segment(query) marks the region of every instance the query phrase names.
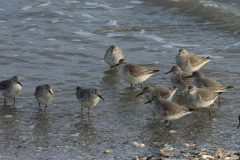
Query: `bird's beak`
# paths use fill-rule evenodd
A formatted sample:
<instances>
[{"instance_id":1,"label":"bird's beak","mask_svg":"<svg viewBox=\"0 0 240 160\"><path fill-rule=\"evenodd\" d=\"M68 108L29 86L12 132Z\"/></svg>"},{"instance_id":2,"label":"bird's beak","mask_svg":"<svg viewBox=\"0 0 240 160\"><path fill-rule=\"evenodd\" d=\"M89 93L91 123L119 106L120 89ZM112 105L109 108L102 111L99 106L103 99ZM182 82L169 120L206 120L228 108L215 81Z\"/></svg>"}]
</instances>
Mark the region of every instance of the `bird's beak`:
<instances>
[{"instance_id":1,"label":"bird's beak","mask_svg":"<svg viewBox=\"0 0 240 160\"><path fill-rule=\"evenodd\" d=\"M52 90L48 90L51 95L52 93L52 95L54 94L50 91Z\"/></svg>"},{"instance_id":2,"label":"bird's beak","mask_svg":"<svg viewBox=\"0 0 240 160\"><path fill-rule=\"evenodd\" d=\"M172 72L172 70L169 71L164 74L165 75Z\"/></svg>"},{"instance_id":3,"label":"bird's beak","mask_svg":"<svg viewBox=\"0 0 240 160\"><path fill-rule=\"evenodd\" d=\"M184 77L187 78L192 78L192 76L186 76L188 77Z\"/></svg>"},{"instance_id":4,"label":"bird's beak","mask_svg":"<svg viewBox=\"0 0 240 160\"><path fill-rule=\"evenodd\" d=\"M153 101L151 100L145 103L143 104L151 103Z\"/></svg>"},{"instance_id":5,"label":"bird's beak","mask_svg":"<svg viewBox=\"0 0 240 160\"><path fill-rule=\"evenodd\" d=\"M176 59L179 55L179 54L174 58Z\"/></svg>"},{"instance_id":6,"label":"bird's beak","mask_svg":"<svg viewBox=\"0 0 240 160\"><path fill-rule=\"evenodd\" d=\"M237 130L240 126L240 122L237 128Z\"/></svg>"},{"instance_id":7,"label":"bird's beak","mask_svg":"<svg viewBox=\"0 0 240 160\"><path fill-rule=\"evenodd\" d=\"M145 93L144 91L142 92L135 97L137 97Z\"/></svg>"},{"instance_id":8,"label":"bird's beak","mask_svg":"<svg viewBox=\"0 0 240 160\"><path fill-rule=\"evenodd\" d=\"M113 67L121 65L119 63L117 64L110 67Z\"/></svg>"},{"instance_id":9,"label":"bird's beak","mask_svg":"<svg viewBox=\"0 0 240 160\"><path fill-rule=\"evenodd\" d=\"M19 81L18 84L22 86L22 85Z\"/></svg>"},{"instance_id":10,"label":"bird's beak","mask_svg":"<svg viewBox=\"0 0 240 160\"><path fill-rule=\"evenodd\" d=\"M103 100L104 100L102 96L101 95L97 95Z\"/></svg>"}]
</instances>

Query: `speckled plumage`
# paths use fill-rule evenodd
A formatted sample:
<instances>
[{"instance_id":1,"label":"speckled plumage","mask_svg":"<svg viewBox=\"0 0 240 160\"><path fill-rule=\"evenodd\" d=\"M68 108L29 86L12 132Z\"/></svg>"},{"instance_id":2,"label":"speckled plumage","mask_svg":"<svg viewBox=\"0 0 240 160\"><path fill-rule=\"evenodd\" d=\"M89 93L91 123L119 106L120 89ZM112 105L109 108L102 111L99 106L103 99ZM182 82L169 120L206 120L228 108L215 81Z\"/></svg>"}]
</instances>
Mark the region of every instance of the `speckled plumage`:
<instances>
[{"instance_id":1,"label":"speckled plumage","mask_svg":"<svg viewBox=\"0 0 240 160\"><path fill-rule=\"evenodd\" d=\"M192 79L190 78L184 78L191 75L190 73L186 72L181 70L180 67L176 66L173 66L169 72L168 72L164 74L172 73L171 77L171 81L172 85L177 87L178 88L178 92L182 93L186 91L187 91L188 87L188 86L192 84Z\"/></svg>"},{"instance_id":2,"label":"speckled plumage","mask_svg":"<svg viewBox=\"0 0 240 160\"><path fill-rule=\"evenodd\" d=\"M153 96L151 101L147 102L148 103L152 103L153 110L155 114L159 115L165 119L166 120L168 120L165 123L169 120L171 124L171 120L173 120L178 119L186 115L191 113L189 109L181 106L178 104L174 102L162 99L160 94L157 95Z\"/></svg>"},{"instance_id":3,"label":"speckled plumage","mask_svg":"<svg viewBox=\"0 0 240 160\"><path fill-rule=\"evenodd\" d=\"M179 53L176 57L176 64L180 67L182 71L191 72L196 71L200 68L205 64L210 61L212 60L208 57L201 57L195 54L189 52L184 49L180 49L179 52Z\"/></svg>"},{"instance_id":4,"label":"speckled plumage","mask_svg":"<svg viewBox=\"0 0 240 160\"><path fill-rule=\"evenodd\" d=\"M11 79L5 80L1 82L0 83L0 91L2 95L3 96L4 96L4 101L6 105L6 100L5 98L12 99L13 97L14 101L15 104L15 97L16 97L21 93L22 87L21 83L20 82L20 78L17 76L13 76Z\"/></svg>"},{"instance_id":5,"label":"speckled plumage","mask_svg":"<svg viewBox=\"0 0 240 160\"><path fill-rule=\"evenodd\" d=\"M54 93L51 85L49 84L42 84L44 85L40 85L36 87L36 90L34 94L37 101L38 101L39 105L40 108L40 104L46 105L45 106L45 110L46 112L47 105L52 101L54 97Z\"/></svg>"},{"instance_id":6,"label":"speckled plumage","mask_svg":"<svg viewBox=\"0 0 240 160\"><path fill-rule=\"evenodd\" d=\"M149 69L145 67L134 64L132 64L128 61L124 59L121 59L117 65L120 65L120 69L119 72L122 79L132 84L132 85L135 84L140 83L142 88L142 86L141 82L145 81L146 80L151 76L157 73L159 73L159 70L155 70Z\"/></svg>"},{"instance_id":7,"label":"speckled plumage","mask_svg":"<svg viewBox=\"0 0 240 160\"><path fill-rule=\"evenodd\" d=\"M209 106L213 104L212 108L214 106L214 102L217 97L223 92L213 92L206 89L199 88L195 87L197 86L191 85L188 87L188 91L187 98L188 102L195 108L198 108L200 113L200 108L208 107ZM211 113L211 111L212 107L210 110L210 115Z\"/></svg>"},{"instance_id":8,"label":"speckled plumage","mask_svg":"<svg viewBox=\"0 0 240 160\"><path fill-rule=\"evenodd\" d=\"M104 58L105 62L111 66L113 66L117 64L118 64L120 59L124 59L125 58L125 54L124 54L123 50L116 45L111 45L106 51Z\"/></svg>"},{"instance_id":9,"label":"speckled plumage","mask_svg":"<svg viewBox=\"0 0 240 160\"><path fill-rule=\"evenodd\" d=\"M161 97L166 100L170 100L169 101L173 98L172 97L177 90L177 88L175 87L168 87L159 86L155 87L144 87L142 92L135 97L142 95L143 95L148 99L146 100L150 101L154 95L161 94Z\"/></svg>"},{"instance_id":10,"label":"speckled plumage","mask_svg":"<svg viewBox=\"0 0 240 160\"><path fill-rule=\"evenodd\" d=\"M100 90L99 89L91 88L87 88L85 89L78 86L76 89L76 93L77 99L78 99L80 103L82 108L81 107L81 111L83 111L83 108L88 108L88 115L89 113L91 108L95 106L96 106L99 101L99 97L100 98L104 100L101 96L100 94Z\"/></svg>"}]
</instances>

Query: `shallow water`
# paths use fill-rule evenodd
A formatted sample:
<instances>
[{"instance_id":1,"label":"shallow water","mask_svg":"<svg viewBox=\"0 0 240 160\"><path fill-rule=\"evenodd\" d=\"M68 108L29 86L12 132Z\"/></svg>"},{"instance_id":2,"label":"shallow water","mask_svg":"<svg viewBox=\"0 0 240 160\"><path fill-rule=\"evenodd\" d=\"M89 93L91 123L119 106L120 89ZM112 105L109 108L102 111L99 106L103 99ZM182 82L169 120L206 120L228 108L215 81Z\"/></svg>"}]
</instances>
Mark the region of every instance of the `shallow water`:
<instances>
[{"instance_id":1,"label":"shallow water","mask_svg":"<svg viewBox=\"0 0 240 160\"><path fill-rule=\"evenodd\" d=\"M158 151L168 144L172 145L176 151L184 147L183 143L196 143L197 148L211 148L216 146L237 151L240 144L237 117L240 112L239 103L239 62L240 58L239 17L239 3L231 0L225 1L174 0L148 1L112 1L108 0L100 1L50 1L24 0L20 1L11 0L1 2L0 9L0 49L1 81L17 74L21 79L23 89L14 107L9 100L8 106L0 105L0 139L1 155L6 159L81 159L92 158L113 159L128 158L138 155L157 155ZM106 49L112 44L116 44L124 50L126 57L129 61L149 68L161 70L160 74L154 75L144 82L144 86L171 86L170 75L164 75L175 63L175 58L180 48L184 48L193 53L209 56L213 59L199 70L206 76L228 85L234 86L234 90L229 91L222 94L222 104L216 105L212 111L212 116L208 117L208 108L202 110L200 118L194 113L173 122L171 127L165 127L163 123L153 119L150 105L144 105L145 97L135 97L140 91L140 84L131 89L130 84L121 80L117 69L110 69L103 59ZM80 105L77 101L75 94L75 89L77 85L82 86L99 88L105 101L100 100L97 106L91 109L89 118L86 109L84 117L80 118ZM55 93L55 98L49 106L45 115L43 110L39 111L37 102L33 94L37 85L50 82ZM189 107L185 97L175 96L173 100L184 106ZM143 143L147 146L142 148L135 146L132 142ZM108 149L112 149L112 153L106 154L102 153ZM169 130L174 130L177 132L170 135ZM13 118L5 118L9 114Z\"/></svg>"}]
</instances>

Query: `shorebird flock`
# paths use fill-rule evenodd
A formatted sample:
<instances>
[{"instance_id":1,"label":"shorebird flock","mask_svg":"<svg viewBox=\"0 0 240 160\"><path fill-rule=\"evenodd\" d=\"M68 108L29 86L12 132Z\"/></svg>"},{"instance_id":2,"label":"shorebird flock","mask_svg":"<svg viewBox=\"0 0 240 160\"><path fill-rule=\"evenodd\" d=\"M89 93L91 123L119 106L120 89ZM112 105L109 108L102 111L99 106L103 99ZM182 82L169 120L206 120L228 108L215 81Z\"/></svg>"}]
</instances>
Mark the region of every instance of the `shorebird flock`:
<instances>
[{"instance_id":1,"label":"shorebird flock","mask_svg":"<svg viewBox=\"0 0 240 160\"><path fill-rule=\"evenodd\" d=\"M147 86L143 88L143 82L153 75L158 74L161 70L154 70L138 65L130 63L125 57L123 50L116 45L111 45L106 51L104 58L105 61L111 68L119 66L119 73L122 79L127 82L132 86L139 83L141 86L142 92L135 97L144 95L148 101L144 104L151 103L152 107L153 115L157 115L165 120L165 124L169 121L170 125L172 120L175 120L193 112L194 110L198 109L198 116L200 116L200 109L206 107L210 106L209 115L211 115L212 108L215 104L214 102L218 97L221 104L220 95L225 91L234 87L222 84L210 78L204 77L198 70L205 64L212 60L208 57L202 57L195 54L191 53L184 49L180 49L178 55L175 57L176 61L176 65L171 68L166 74L172 73L170 80L173 86L154 86L156 87ZM98 104L100 97L103 101L104 99L100 94L100 90L95 88L87 88L76 86L76 96L81 106L81 117L83 114L83 108L88 108L88 116L90 113L90 109ZM15 104L15 98L21 93L22 85L18 76L14 76L10 79L0 82L0 89L1 93L4 98L4 103L7 103L6 99L14 99ZM41 104L45 106L45 113L48 104L54 99L54 93L51 84L44 84L36 87L35 97L39 104L39 109ZM182 94L180 95L186 94L187 99L191 107L187 108L180 105L170 100L176 92ZM239 127L240 125L240 115L239 117Z\"/></svg>"}]
</instances>

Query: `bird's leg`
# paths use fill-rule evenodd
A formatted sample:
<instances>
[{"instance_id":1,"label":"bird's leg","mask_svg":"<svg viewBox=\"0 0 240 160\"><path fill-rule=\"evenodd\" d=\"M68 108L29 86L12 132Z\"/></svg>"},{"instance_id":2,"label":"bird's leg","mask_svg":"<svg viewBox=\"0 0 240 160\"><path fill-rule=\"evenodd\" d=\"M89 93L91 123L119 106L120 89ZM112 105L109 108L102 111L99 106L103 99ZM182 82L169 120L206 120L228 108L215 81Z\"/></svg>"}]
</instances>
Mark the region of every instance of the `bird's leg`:
<instances>
[{"instance_id":1,"label":"bird's leg","mask_svg":"<svg viewBox=\"0 0 240 160\"><path fill-rule=\"evenodd\" d=\"M140 81L141 87L142 90L143 86L143 85Z\"/></svg>"},{"instance_id":2,"label":"bird's leg","mask_svg":"<svg viewBox=\"0 0 240 160\"><path fill-rule=\"evenodd\" d=\"M83 115L83 107L81 107L81 118Z\"/></svg>"},{"instance_id":3,"label":"bird's leg","mask_svg":"<svg viewBox=\"0 0 240 160\"><path fill-rule=\"evenodd\" d=\"M14 96L14 101L13 105L14 105L16 101Z\"/></svg>"},{"instance_id":4,"label":"bird's leg","mask_svg":"<svg viewBox=\"0 0 240 160\"><path fill-rule=\"evenodd\" d=\"M201 110L199 107L198 114L198 118L200 114L200 110Z\"/></svg>"},{"instance_id":5,"label":"bird's leg","mask_svg":"<svg viewBox=\"0 0 240 160\"><path fill-rule=\"evenodd\" d=\"M90 108L88 108L88 117L90 114Z\"/></svg>"},{"instance_id":6,"label":"bird's leg","mask_svg":"<svg viewBox=\"0 0 240 160\"><path fill-rule=\"evenodd\" d=\"M45 114L46 112L47 104L45 107Z\"/></svg>"},{"instance_id":7,"label":"bird's leg","mask_svg":"<svg viewBox=\"0 0 240 160\"><path fill-rule=\"evenodd\" d=\"M170 127L171 124L171 120L169 125Z\"/></svg>"},{"instance_id":8,"label":"bird's leg","mask_svg":"<svg viewBox=\"0 0 240 160\"><path fill-rule=\"evenodd\" d=\"M183 92L182 91L181 96L183 96Z\"/></svg>"},{"instance_id":9,"label":"bird's leg","mask_svg":"<svg viewBox=\"0 0 240 160\"><path fill-rule=\"evenodd\" d=\"M211 111L213 107L215 104L214 102L210 110L209 111L209 115L211 115Z\"/></svg>"},{"instance_id":10,"label":"bird's leg","mask_svg":"<svg viewBox=\"0 0 240 160\"><path fill-rule=\"evenodd\" d=\"M221 102L220 95L218 97L219 101L219 105Z\"/></svg>"},{"instance_id":11,"label":"bird's leg","mask_svg":"<svg viewBox=\"0 0 240 160\"><path fill-rule=\"evenodd\" d=\"M131 84L131 88L132 87L135 85Z\"/></svg>"},{"instance_id":12,"label":"bird's leg","mask_svg":"<svg viewBox=\"0 0 240 160\"><path fill-rule=\"evenodd\" d=\"M155 114L152 110L153 114L153 119L155 119Z\"/></svg>"},{"instance_id":13,"label":"bird's leg","mask_svg":"<svg viewBox=\"0 0 240 160\"><path fill-rule=\"evenodd\" d=\"M6 106L6 99L4 97L4 103Z\"/></svg>"}]
</instances>

